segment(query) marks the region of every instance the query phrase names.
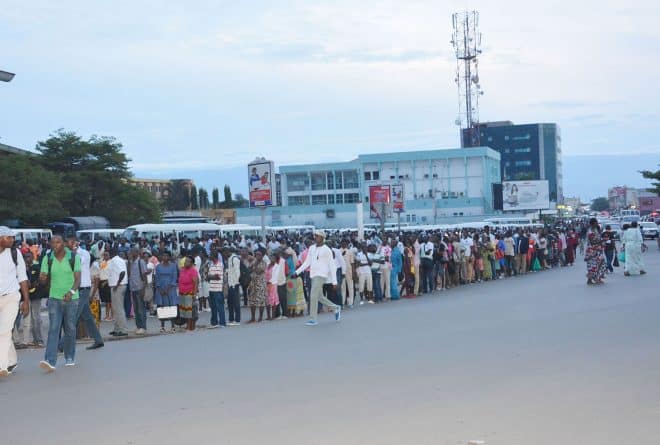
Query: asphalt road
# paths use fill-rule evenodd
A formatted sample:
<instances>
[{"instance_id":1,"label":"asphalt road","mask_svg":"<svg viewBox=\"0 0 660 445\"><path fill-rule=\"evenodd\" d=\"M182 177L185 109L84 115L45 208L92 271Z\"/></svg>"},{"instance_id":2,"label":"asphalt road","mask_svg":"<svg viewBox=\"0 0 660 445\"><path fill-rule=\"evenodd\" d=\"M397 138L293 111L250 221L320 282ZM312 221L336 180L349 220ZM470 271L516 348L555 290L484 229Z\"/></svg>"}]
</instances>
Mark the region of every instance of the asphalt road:
<instances>
[{"instance_id":1,"label":"asphalt road","mask_svg":"<svg viewBox=\"0 0 660 445\"><path fill-rule=\"evenodd\" d=\"M660 436L660 253L653 247L645 256L649 275L624 279L620 268L605 286L588 287L584 278L585 266L581 260L575 267L455 289L426 297L347 311L341 324L324 314L316 328L305 327L301 319L108 343L104 349L90 352L79 346L76 368L59 367L54 374L44 375L37 366L43 351L20 351L20 370L0 383L0 430L3 444L267 444L466 444L469 439L483 439L488 444L580 444L654 444Z\"/></svg>"}]
</instances>

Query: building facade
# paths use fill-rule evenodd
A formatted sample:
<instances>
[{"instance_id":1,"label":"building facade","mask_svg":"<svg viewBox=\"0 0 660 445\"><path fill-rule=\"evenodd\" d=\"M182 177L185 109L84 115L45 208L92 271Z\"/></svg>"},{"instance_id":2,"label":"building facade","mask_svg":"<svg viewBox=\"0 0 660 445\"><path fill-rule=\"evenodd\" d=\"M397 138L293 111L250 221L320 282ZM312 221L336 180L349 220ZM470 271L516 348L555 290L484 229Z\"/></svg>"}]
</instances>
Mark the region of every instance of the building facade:
<instances>
[{"instance_id":1,"label":"building facade","mask_svg":"<svg viewBox=\"0 0 660 445\"><path fill-rule=\"evenodd\" d=\"M540 123L515 125L510 121L480 123L478 127L480 145L489 147L500 153L500 168L502 181L528 180L549 180L550 201L557 204L563 202L563 185L561 135L559 125L552 123ZM467 130L463 130L462 142L465 147L469 147L470 138Z\"/></svg>"},{"instance_id":2,"label":"building facade","mask_svg":"<svg viewBox=\"0 0 660 445\"><path fill-rule=\"evenodd\" d=\"M493 213L492 184L500 181L500 155L486 146L467 149L452 149L359 155L357 159L347 162L284 166L279 167L281 186L282 207L266 208L266 225L278 226L310 224L318 227L337 228L357 226L357 205L362 206L365 223L380 223L379 219L371 217L369 209L369 186L388 185L403 185L405 212L401 216L402 223L417 224L431 224L450 221L456 218L473 219ZM238 222L256 225L260 223L259 209L238 209ZM396 215L386 212L388 222L396 222Z\"/></svg>"}]
</instances>

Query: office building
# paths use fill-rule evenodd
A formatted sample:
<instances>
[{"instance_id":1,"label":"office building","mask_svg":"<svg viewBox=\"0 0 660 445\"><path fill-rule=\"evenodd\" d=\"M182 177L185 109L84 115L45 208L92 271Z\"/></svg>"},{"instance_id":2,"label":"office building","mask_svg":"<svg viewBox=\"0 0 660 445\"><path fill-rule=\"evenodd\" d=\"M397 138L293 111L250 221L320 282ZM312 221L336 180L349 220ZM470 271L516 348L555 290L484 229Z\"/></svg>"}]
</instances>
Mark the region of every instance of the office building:
<instances>
[{"instance_id":1,"label":"office building","mask_svg":"<svg viewBox=\"0 0 660 445\"><path fill-rule=\"evenodd\" d=\"M402 184L404 189L404 201L405 211L401 216L401 222L409 224L430 224L453 221L460 217L464 220L477 219L493 213L492 184L500 181L500 155L486 146L467 149L452 149L359 155L357 159L346 162L283 166L279 168L281 187L282 207L267 208L266 225L284 226L308 224L328 228L357 227L356 204L362 203L365 223L380 223L379 219L370 215L369 186ZM257 225L261 222L259 209L238 209L237 222ZM396 217L391 211L387 211L387 222L396 222Z\"/></svg>"},{"instance_id":2,"label":"office building","mask_svg":"<svg viewBox=\"0 0 660 445\"><path fill-rule=\"evenodd\" d=\"M550 123L541 123L516 125L509 121L480 123L478 126L479 136L479 145L489 147L500 153L500 168L502 181L526 180L549 180L550 199L551 203L562 203L563 197L563 186L560 127L556 124ZM463 147L469 147L472 139L469 130L463 129L462 141Z\"/></svg>"}]
</instances>

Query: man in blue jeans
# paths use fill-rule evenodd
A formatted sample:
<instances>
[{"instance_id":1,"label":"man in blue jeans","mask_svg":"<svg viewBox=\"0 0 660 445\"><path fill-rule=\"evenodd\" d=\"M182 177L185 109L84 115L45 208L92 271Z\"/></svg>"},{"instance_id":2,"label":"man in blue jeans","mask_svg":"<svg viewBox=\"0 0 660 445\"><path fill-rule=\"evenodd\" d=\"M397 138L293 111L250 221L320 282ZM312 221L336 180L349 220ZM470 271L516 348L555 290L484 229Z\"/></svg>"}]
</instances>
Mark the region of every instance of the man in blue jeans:
<instances>
[{"instance_id":1,"label":"man in blue jeans","mask_svg":"<svg viewBox=\"0 0 660 445\"><path fill-rule=\"evenodd\" d=\"M76 326L81 319L84 322L89 336L94 339L94 343L85 349L91 350L98 349L104 346L104 341L96 325L96 322L91 312L90 305L91 281L91 258L90 253L83 249L79 248L79 243L75 236L67 238L67 246L70 251L75 253L80 259L81 265L81 277L80 286L78 294L78 309L76 317ZM59 344L59 350L63 351L64 347L62 337Z\"/></svg>"},{"instance_id":2,"label":"man in blue jeans","mask_svg":"<svg viewBox=\"0 0 660 445\"><path fill-rule=\"evenodd\" d=\"M138 248L132 248L129 252L128 276L129 290L135 316L136 330L136 334L142 335L146 333L146 308L144 300L144 293L147 280L146 275L151 272L147 268L146 262L140 257Z\"/></svg>"},{"instance_id":3,"label":"man in blue jeans","mask_svg":"<svg viewBox=\"0 0 660 445\"><path fill-rule=\"evenodd\" d=\"M241 319L241 313L239 289L240 283L240 273L241 261L236 252L226 247L223 251L223 255L226 266L226 272L228 295L228 302L227 303L229 314L228 326L239 326Z\"/></svg>"},{"instance_id":4,"label":"man in blue jeans","mask_svg":"<svg viewBox=\"0 0 660 445\"><path fill-rule=\"evenodd\" d=\"M40 367L49 373L55 371L57 362L60 327L64 324L64 345L65 366L75 366L75 344L76 322L78 311L78 291L81 280L81 266L80 257L65 248L62 236L54 235L51 240L51 253L43 258L40 273L40 280L44 283L50 281L48 306L49 318L49 329L45 355L45 359L40 362Z\"/></svg>"},{"instance_id":5,"label":"man in blue jeans","mask_svg":"<svg viewBox=\"0 0 660 445\"><path fill-rule=\"evenodd\" d=\"M223 291L224 283L224 266L222 257L218 253L216 248L212 246L210 258L201 266L207 268L205 276L208 281L209 291L209 299L211 311L211 317L209 329L221 327L226 327L225 310L224 295Z\"/></svg>"}]
</instances>

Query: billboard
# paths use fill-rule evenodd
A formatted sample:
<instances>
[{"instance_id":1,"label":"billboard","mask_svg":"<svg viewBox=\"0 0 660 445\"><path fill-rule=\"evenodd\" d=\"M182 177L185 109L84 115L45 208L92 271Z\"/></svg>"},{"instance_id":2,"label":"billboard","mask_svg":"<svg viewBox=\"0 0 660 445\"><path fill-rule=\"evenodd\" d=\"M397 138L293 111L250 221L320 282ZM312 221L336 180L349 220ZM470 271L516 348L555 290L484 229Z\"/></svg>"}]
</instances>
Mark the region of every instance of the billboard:
<instances>
[{"instance_id":1,"label":"billboard","mask_svg":"<svg viewBox=\"0 0 660 445\"><path fill-rule=\"evenodd\" d=\"M529 210L549 209L549 184L547 180L538 180L536 181L505 181L502 183L503 195L503 211Z\"/></svg>"},{"instance_id":2,"label":"billboard","mask_svg":"<svg viewBox=\"0 0 660 445\"><path fill-rule=\"evenodd\" d=\"M401 213L405 212L404 197L404 190L402 184L391 185L391 201L393 205L393 211L396 213Z\"/></svg>"},{"instance_id":3,"label":"billboard","mask_svg":"<svg viewBox=\"0 0 660 445\"><path fill-rule=\"evenodd\" d=\"M390 186L388 185L369 186L369 194L370 214L371 218L383 219L384 215L382 215L383 210L387 211L388 204L391 203Z\"/></svg>"},{"instance_id":4,"label":"billboard","mask_svg":"<svg viewBox=\"0 0 660 445\"><path fill-rule=\"evenodd\" d=\"M274 192L273 191L273 161L262 160L254 161L248 165L249 187L249 197L250 207L257 207L272 206Z\"/></svg>"}]
</instances>

